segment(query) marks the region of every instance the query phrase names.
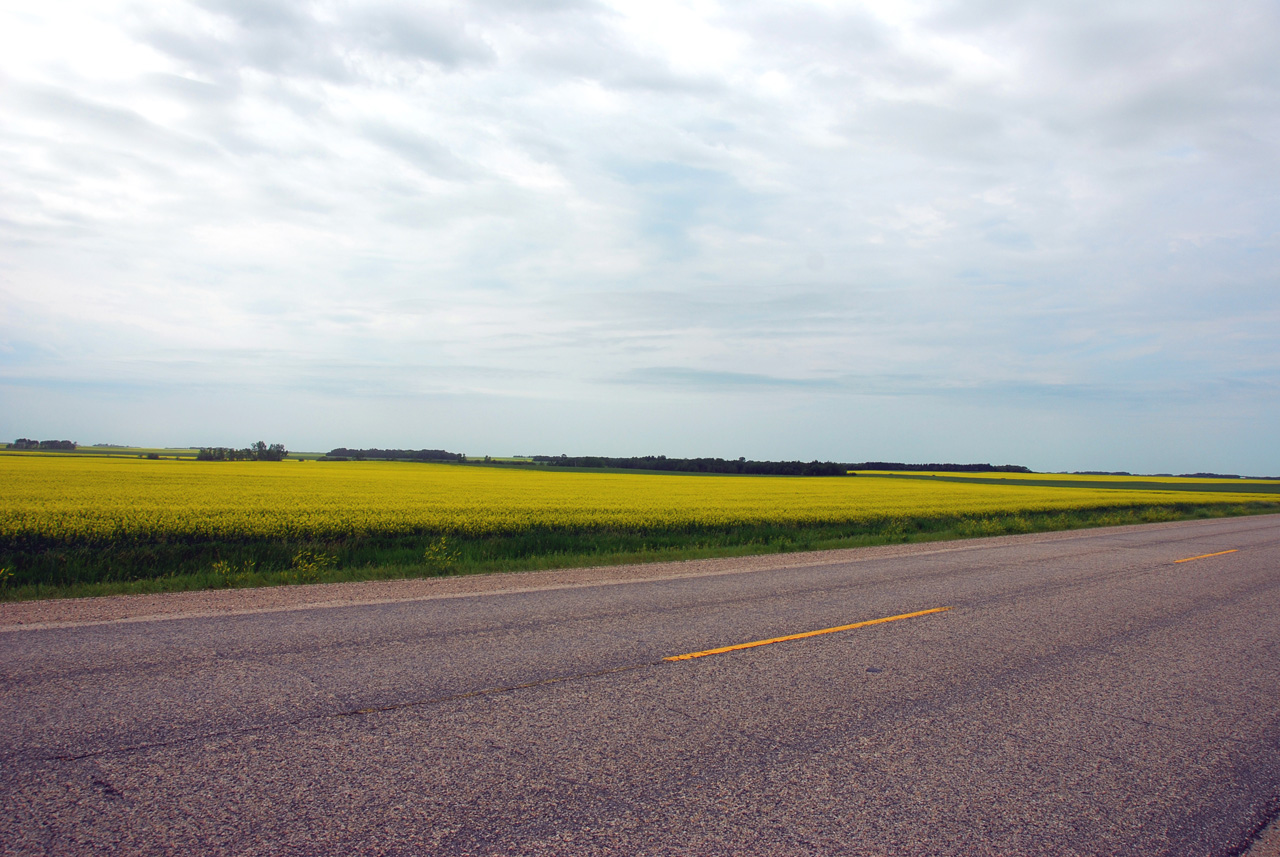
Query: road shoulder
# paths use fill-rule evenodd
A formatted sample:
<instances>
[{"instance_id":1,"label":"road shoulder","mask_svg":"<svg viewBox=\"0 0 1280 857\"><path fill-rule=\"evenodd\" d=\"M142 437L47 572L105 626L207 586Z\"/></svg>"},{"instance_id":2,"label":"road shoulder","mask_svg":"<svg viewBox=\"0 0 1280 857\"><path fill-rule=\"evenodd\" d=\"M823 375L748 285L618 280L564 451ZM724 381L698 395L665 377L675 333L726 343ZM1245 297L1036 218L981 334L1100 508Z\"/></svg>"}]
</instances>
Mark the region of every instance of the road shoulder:
<instances>
[{"instance_id":1,"label":"road shoulder","mask_svg":"<svg viewBox=\"0 0 1280 857\"><path fill-rule=\"evenodd\" d=\"M610 585L877 560L896 557L997 547L1001 545L1077 539L1100 530L1090 529L973 539L738 557L445 577L303 585L0 603L0 633L60 627L286 611L509 593L588 586ZM1113 534L1153 528L1197 526L1202 520L1103 528Z\"/></svg>"}]
</instances>

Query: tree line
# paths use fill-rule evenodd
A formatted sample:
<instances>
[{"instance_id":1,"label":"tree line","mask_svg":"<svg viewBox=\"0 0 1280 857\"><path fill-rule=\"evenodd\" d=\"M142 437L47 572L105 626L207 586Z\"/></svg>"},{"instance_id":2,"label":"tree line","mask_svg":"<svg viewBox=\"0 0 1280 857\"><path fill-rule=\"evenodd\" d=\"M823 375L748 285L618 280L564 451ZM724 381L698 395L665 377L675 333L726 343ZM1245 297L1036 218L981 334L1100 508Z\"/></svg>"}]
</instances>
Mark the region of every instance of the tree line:
<instances>
[{"instance_id":1,"label":"tree line","mask_svg":"<svg viewBox=\"0 0 1280 857\"><path fill-rule=\"evenodd\" d=\"M964 464L941 463L911 464L896 462L863 462L859 463L783 461L759 461L742 458L731 460L716 458L670 458L663 456L608 457L604 456L557 456L535 455L532 460L540 464L567 467L629 469L671 472L687 472L758 475L819 476L845 476L857 470L960 472L1007 472L1030 473L1030 468L1016 465Z\"/></svg>"},{"instance_id":2,"label":"tree line","mask_svg":"<svg viewBox=\"0 0 1280 857\"><path fill-rule=\"evenodd\" d=\"M619 457L587 456L556 456L534 455L532 461L553 466L591 468L608 468L676 472L759 475L826 476L843 476L847 474L846 466L835 462L759 461L745 459L729 460L718 458L669 458L665 456Z\"/></svg>"},{"instance_id":3,"label":"tree line","mask_svg":"<svg viewBox=\"0 0 1280 857\"><path fill-rule=\"evenodd\" d=\"M1030 473L1034 472L1028 467L1016 465L1006 465L994 466L988 463L972 464L939 463L919 464L912 464L897 462L863 462L847 465L850 470L900 471L913 472L991 472Z\"/></svg>"},{"instance_id":4,"label":"tree line","mask_svg":"<svg viewBox=\"0 0 1280 857\"><path fill-rule=\"evenodd\" d=\"M330 460L364 460L368 459L383 460L442 461L466 461L465 454L436 449L424 449L416 450L371 448L367 449L335 448L324 457Z\"/></svg>"},{"instance_id":5,"label":"tree line","mask_svg":"<svg viewBox=\"0 0 1280 857\"><path fill-rule=\"evenodd\" d=\"M198 449L196 459L202 461L234 461L243 460L266 461L282 461L290 452L281 444L275 443L268 446L264 441L259 441L253 445L242 449L222 447L203 447Z\"/></svg>"},{"instance_id":6,"label":"tree line","mask_svg":"<svg viewBox=\"0 0 1280 857\"><path fill-rule=\"evenodd\" d=\"M25 438L18 438L13 443L7 444L7 448L21 450L53 450L74 451L77 447L77 443L67 440L45 440L41 441Z\"/></svg>"}]
</instances>

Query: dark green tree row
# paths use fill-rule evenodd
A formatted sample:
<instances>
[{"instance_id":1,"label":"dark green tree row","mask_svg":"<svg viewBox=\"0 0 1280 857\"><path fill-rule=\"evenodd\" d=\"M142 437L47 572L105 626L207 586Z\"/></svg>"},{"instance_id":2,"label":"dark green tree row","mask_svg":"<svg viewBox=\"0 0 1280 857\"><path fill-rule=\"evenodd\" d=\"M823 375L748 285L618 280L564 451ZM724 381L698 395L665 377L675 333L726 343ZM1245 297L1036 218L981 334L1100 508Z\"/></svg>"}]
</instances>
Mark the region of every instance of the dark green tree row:
<instances>
[{"instance_id":1,"label":"dark green tree row","mask_svg":"<svg viewBox=\"0 0 1280 857\"><path fill-rule=\"evenodd\" d=\"M66 440L47 440L41 441L25 438L18 438L15 442L7 444L8 448L20 450L55 450L74 451L77 447L77 443Z\"/></svg>"},{"instance_id":2,"label":"dark green tree row","mask_svg":"<svg viewBox=\"0 0 1280 857\"><path fill-rule=\"evenodd\" d=\"M630 469L654 471L765 475L823 476L843 476L847 474L846 466L835 462L770 461L753 461L742 458L731 460L716 458L701 458L685 459L660 456L626 457L578 456L546 456L534 455L533 461L544 464L568 467Z\"/></svg>"},{"instance_id":3,"label":"dark green tree row","mask_svg":"<svg viewBox=\"0 0 1280 857\"><path fill-rule=\"evenodd\" d=\"M1006 465L994 466L986 463L976 464L933 463L925 464L910 464L898 462L863 462L847 465L850 470L901 471L913 472L918 471L931 472L994 472L1027 473L1033 472L1028 467L1016 465Z\"/></svg>"},{"instance_id":4,"label":"dark green tree row","mask_svg":"<svg viewBox=\"0 0 1280 857\"><path fill-rule=\"evenodd\" d=\"M756 461L743 458L728 460L717 458L669 458L664 456L622 457L587 456L554 456L534 455L531 460L542 464L569 467L630 469L672 472L692 472L761 475L826 476L842 476L856 470L931 471L940 472L1008 472L1031 473L1028 467L1013 465L993 466L989 464L910 464L895 462L866 462L858 463L783 461Z\"/></svg>"},{"instance_id":5,"label":"dark green tree row","mask_svg":"<svg viewBox=\"0 0 1280 857\"><path fill-rule=\"evenodd\" d=\"M327 458L334 459L345 459L364 460L368 459L391 460L435 461L466 461L465 454L448 452L444 450L432 449L409 450L399 449L384 449L374 448L364 449L336 448L327 453Z\"/></svg>"},{"instance_id":6,"label":"dark green tree row","mask_svg":"<svg viewBox=\"0 0 1280 857\"><path fill-rule=\"evenodd\" d=\"M258 441L255 445L241 449L221 447L200 448L197 453L196 460L207 461L228 461L245 460L268 461L282 461L290 452L281 444L272 444L268 446L264 441Z\"/></svg>"}]
</instances>

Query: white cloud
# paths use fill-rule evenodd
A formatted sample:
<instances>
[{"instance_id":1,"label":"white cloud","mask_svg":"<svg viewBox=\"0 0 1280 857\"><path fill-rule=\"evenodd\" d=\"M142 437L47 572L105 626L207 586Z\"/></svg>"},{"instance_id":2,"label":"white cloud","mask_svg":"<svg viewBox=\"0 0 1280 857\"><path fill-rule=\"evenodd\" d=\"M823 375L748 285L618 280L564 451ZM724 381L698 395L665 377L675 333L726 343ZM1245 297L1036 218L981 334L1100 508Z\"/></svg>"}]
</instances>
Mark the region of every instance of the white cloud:
<instances>
[{"instance_id":1,"label":"white cloud","mask_svg":"<svg viewBox=\"0 0 1280 857\"><path fill-rule=\"evenodd\" d=\"M0 384L0 404L52 402L71 384L124 390L154 412L187 381L222 389L221 431L235 433L274 399L237 411L237 391L272 389L281 410L327 401L346 415L307 444L361 443L371 428L344 403L377 395L462 396L453 417L432 419L432 431L474 430L483 414L511 413L487 444L625 453L673 434L635 412L637 395L657 414L718 399L811 415L828 407L870 437L892 438L892 413L935 414L935 451L894 457L997 459L962 391L1015 427L1053 408L1152 432L1201 406L1229 408L1280 380L1277 274L1280 15L1266 2L1048 6L1026 3L372 3L211 0L196 4L87 3L0 12ZM835 422L822 432L776 416L750 455L879 457ZM1131 445L1103 429L1092 448L1069 436L1066 419L1033 466L1069 466L1053 448L1106 456ZM1216 436L1244 453L1229 469L1280 472L1270 444L1239 444L1242 428L1225 423ZM607 450L592 435L613 413L638 427ZM1213 469L1171 440L1162 469ZM38 434L30 407L0 430ZM591 410L591 420L555 424L555 408ZM669 451L719 455L714 432L689 433L710 446Z\"/></svg>"}]
</instances>

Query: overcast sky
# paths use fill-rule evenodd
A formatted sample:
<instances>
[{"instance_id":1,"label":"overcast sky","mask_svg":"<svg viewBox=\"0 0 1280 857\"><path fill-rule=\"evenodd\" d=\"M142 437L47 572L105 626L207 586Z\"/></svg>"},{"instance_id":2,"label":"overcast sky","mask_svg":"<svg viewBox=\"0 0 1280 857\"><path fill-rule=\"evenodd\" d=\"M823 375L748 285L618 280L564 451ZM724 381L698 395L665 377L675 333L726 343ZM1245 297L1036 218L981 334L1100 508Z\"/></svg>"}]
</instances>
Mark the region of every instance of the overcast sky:
<instances>
[{"instance_id":1,"label":"overcast sky","mask_svg":"<svg viewBox=\"0 0 1280 857\"><path fill-rule=\"evenodd\" d=\"M1211 471L1280 476L1280 7L1273 0L1122 2L602 2L502 0L452 4L393 2L2 2L0 28L0 435L151 445L245 445L260 438L304 451L343 446L439 447L475 455L545 453L1018 463L1040 470Z\"/></svg>"}]
</instances>

